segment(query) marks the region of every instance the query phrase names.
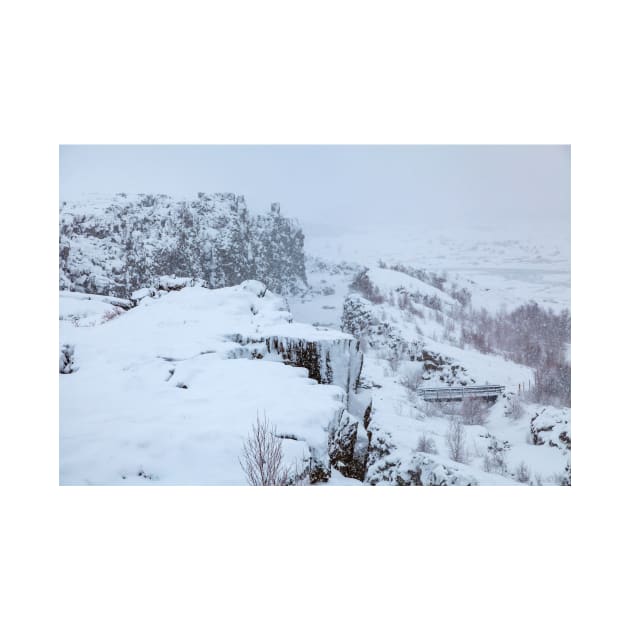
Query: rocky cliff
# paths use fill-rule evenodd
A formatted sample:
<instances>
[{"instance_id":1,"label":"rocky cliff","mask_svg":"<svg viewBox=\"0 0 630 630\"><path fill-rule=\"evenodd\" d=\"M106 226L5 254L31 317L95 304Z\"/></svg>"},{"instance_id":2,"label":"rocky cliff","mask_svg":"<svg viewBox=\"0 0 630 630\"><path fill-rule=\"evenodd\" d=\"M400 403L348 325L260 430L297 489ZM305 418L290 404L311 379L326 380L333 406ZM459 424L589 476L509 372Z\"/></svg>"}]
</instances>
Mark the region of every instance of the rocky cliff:
<instances>
[{"instance_id":1,"label":"rocky cliff","mask_svg":"<svg viewBox=\"0 0 630 630\"><path fill-rule=\"evenodd\" d=\"M303 290L306 282L302 231L296 222L281 215L279 204L274 203L267 214L251 215L243 197L232 194L199 194L193 199L177 199L164 195L141 194L132 196L122 193L111 197L87 196L78 201L62 201L60 208L60 228L59 255L60 289L126 297L139 288L154 284L155 278L166 275L189 277L204 281L208 287L215 288L234 285L251 278L262 281L273 291L286 294Z\"/></svg>"}]
</instances>

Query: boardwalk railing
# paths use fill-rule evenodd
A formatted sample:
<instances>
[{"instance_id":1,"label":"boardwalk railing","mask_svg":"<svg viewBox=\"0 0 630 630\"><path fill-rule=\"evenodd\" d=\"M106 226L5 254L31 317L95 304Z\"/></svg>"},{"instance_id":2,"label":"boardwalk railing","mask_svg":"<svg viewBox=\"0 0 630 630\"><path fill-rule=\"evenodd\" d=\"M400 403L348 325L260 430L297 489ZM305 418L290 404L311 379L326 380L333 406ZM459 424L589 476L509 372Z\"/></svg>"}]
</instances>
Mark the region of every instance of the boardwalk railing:
<instances>
[{"instance_id":1,"label":"boardwalk railing","mask_svg":"<svg viewBox=\"0 0 630 630\"><path fill-rule=\"evenodd\" d=\"M418 390L419 395L426 401L441 401L446 402L463 400L465 398L497 399L505 390L505 386L495 385L486 385L484 386L449 387L445 388L424 388Z\"/></svg>"}]
</instances>

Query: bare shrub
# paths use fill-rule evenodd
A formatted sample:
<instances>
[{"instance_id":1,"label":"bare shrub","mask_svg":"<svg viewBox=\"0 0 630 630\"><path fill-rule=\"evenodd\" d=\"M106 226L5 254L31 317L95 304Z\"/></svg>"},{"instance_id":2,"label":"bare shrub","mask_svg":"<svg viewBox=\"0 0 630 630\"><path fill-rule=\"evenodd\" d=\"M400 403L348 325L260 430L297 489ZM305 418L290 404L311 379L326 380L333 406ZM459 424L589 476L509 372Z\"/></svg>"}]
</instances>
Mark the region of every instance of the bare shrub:
<instances>
[{"instance_id":1,"label":"bare shrub","mask_svg":"<svg viewBox=\"0 0 630 630\"><path fill-rule=\"evenodd\" d=\"M483 458L486 453L486 451L485 446L480 446L479 442L478 441L473 439L472 446L472 452L475 458Z\"/></svg>"},{"instance_id":2,"label":"bare shrub","mask_svg":"<svg viewBox=\"0 0 630 630\"><path fill-rule=\"evenodd\" d=\"M425 435L427 434L422 434L419 439L416 449L418 452L422 452L430 454L437 454L437 450L435 442L432 437Z\"/></svg>"},{"instance_id":3,"label":"bare shrub","mask_svg":"<svg viewBox=\"0 0 630 630\"><path fill-rule=\"evenodd\" d=\"M392 373L393 374L397 373L398 370L400 365L400 359L401 358L396 355L392 355L387 359L390 369Z\"/></svg>"},{"instance_id":4,"label":"bare shrub","mask_svg":"<svg viewBox=\"0 0 630 630\"><path fill-rule=\"evenodd\" d=\"M422 401L419 406L419 409L423 412L425 416L430 417L438 417L442 415L440 410L439 405L429 401Z\"/></svg>"},{"instance_id":5,"label":"bare shrub","mask_svg":"<svg viewBox=\"0 0 630 630\"><path fill-rule=\"evenodd\" d=\"M485 455L483 459L483 463L484 471L490 473L495 473L503 475L507 472L507 466L502 452L493 452Z\"/></svg>"},{"instance_id":6,"label":"bare shrub","mask_svg":"<svg viewBox=\"0 0 630 630\"><path fill-rule=\"evenodd\" d=\"M433 417L456 417L460 420L460 408L458 404L454 402L439 402L425 401L419 406L426 416Z\"/></svg>"},{"instance_id":7,"label":"bare shrub","mask_svg":"<svg viewBox=\"0 0 630 630\"><path fill-rule=\"evenodd\" d=\"M506 460L506 449L509 447L504 443L499 443L494 437L491 443L488 447L488 453L484 456L483 463L485 472L493 472L504 476L508 471Z\"/></svg>"},{"instance_id":8,"label":"bare shrub","mask_svg":"<svg viewBox=\"0 0 630 630\"><path fill-rule=\"evenodd\" d=\"M461 404L461 412L462 422L467 425L483 425L487 422L488 408L486 403L479 398L465 397Z\"/></svg>"},{"instance_id":9,"label":"bare shrub","mask_svg":"<svg viewBox=\"0 0 630 630\"><path fill-rule=\"evenodd\" d=\"M535 402L567 406L571 407L571 365L567 362L560 359L549 357L537 367L535 371L535 381L532 393Z\"/></svg>"},{"instance_id":10,"label":"bare shrub","mask_svg":"<svg viewBox=\"0 0 630 630\"><path fill-rule=\"evenodd\" d=\"M357 273L349 286L350 290L358 293L375 304L381 304L386 300L380 292L376 286L372 283L368 275L368 269L366 268Z\"/></svg>"},{"instance_id":11,"label":"bare shrub","mask_svg":"<svg viewBox=\"0 0 630 630\"><path fill-rule=\"evenodd\" d=\"M494 468L494 466L491 455L490 455L486 453L483 458L483 467L484 471L488 473L493 472Z\"/></svg>"},{"instance_id":12,"label":"bare shrub","mask_svg":"<svg viewBox=\"0 0 630 630\"><path fill-rule=\"evenodd\" d=\"M436 403L441 409L443 416L451 416L449 417L457 416L461 421L461 405L454 401L452 402Z\"/></svg>"},{"instance_id":13,"label":"bare shrub","mask_svg":"<svg viewBox=\"0 0 630 630\"><path fill-rule=\"evenodd\" d=\"M455 332L455 322L451 319L447 319L445 323L444 331L449 336Z\"/></svg>"},{"instance_id":14,"label":"bare shrub","mask_svg":"<svg viewBox=\"0 0 630 630\"><path fill-rule=\"evenodd\" d=\"M249 485L258 485L269 486L288 485L290 480L289 469L283 464L282 441L276 434L276 427L270 423L265 415L262 422L257 414L256 422L252 427L251 432L245 440L239 462L246 475Z\"/></svg>"},{"instance_id":15,"label":"bare shrub","mask_svg":"<svg viewBox=\"0 0 630 630\"><path fill-rule=\"evenodd\" d=\"M466 443L465 432L462 422L459 418L453 417L449 423L449 429L446 438L446 442L449 452L450 458L454 461L461 463L465 463L468 459L468 455Z\"/></svg>"},{"instance_id":16,"label":"bare shrub","mask_svg":"<svg viewBox=\"0 0 630 630\"><path fill-rule=\"evenodd\" d=\"M122 309L116 308L114 310L105 312L102 317L102 323L105 323L114 319L120 315L123 312Z\"/></svg>"},{"instance_id":17,"label":"bare shrub","mask_svg":"<svg viewBox=\"0 0 630 630\"><path fill-rule=\"evenodd\" d=\"M523 483L530 483L531 474L530 470L526 465L523 460L519 465L515 471L515 477L518 482Z\"/></svg>"},{"instance_id":18,"label":"bare shrub","mask_svg":"<svg viewBox=\"0 0 630 630\"><path fill-rule=\"evenodd\" d=\"M513 396L510 402L509 412L511 416L515 419L520 419L523 415L525 411L524 406L522 400L520 396Z\"/></svg>"}]
</instances>

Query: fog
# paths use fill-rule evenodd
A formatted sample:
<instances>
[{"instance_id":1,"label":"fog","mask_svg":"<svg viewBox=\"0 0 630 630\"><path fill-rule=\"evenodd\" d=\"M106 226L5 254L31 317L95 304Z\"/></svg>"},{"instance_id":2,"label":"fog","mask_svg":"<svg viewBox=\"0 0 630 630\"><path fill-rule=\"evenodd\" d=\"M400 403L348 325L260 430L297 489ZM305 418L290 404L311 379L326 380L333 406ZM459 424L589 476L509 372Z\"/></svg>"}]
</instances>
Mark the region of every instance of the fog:
<instances>
[{"instance_id":1,"label":"fog","mask_svg":"<svg viewBox=\"0 0 630 630\"><path fill-rule=\"evenodd\" d=\"M345 230L352 228L371 229L419 227L521 228L568 237L570 222L570 146L498 145L459 146L313 145L221 146L195 145L65 145L60 147L60 197L64 200L74 199L84 193L144 192L189 195L199 192L233 192L245 195L250 209L256 212L265 211L271 202L279 201L284 213L298 218L308 231L322 234L334 228Z\"/></svg>"}]
</instances>

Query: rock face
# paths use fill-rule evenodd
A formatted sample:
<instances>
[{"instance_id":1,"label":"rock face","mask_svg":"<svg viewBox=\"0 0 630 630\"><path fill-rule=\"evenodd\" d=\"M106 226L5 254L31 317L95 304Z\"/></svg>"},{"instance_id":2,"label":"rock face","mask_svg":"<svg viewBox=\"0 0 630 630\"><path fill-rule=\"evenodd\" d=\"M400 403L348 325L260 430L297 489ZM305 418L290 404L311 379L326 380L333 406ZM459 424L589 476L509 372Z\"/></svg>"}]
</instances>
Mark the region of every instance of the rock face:
<instances>
[{"instance_id":1,"label":"rock face","mask_svg":"<svg viewBox=\"0 0 630 630\"><path fill-rule=\"evenodd\" d=\"M356 391L361 371L362 361L362 354L359 349L359 343L354 339L326 339L319 341L312 341L296 338L273 336L265 338L265 345L268 353L276 353L288 364L308 369L309 377L321 384L333 384L342 388L346 394Z\"/></svg>"},{"instance_id":2,"label":"rock face","mask_svg":"<svg viewBox=\"0 0 630 630\"><path fill-rule=\"evenodd\" d=\"M60 289L126 297L140 288L154 285L157 277L171 275L196 278L212 288L231 286L250 278L262 281L276 293L294 293L304 289L306 281L303 246L304 236L297 223L281 215L279 205L275 203L266 215L250 215L243 197L232 194L200 194L194 199L174 199L165 195L127 195L122 193L109 198L86 197L78 202L62 202L60 210Z\"/></svg>"},{"instance_id":3,"label":"rock face","mask_svg":"<svg viewBox=\"0 0 630 630\"><path fill-rule=\"evenodd\" d=\"M329 429L328 451L331 464L345 476L363 481L365 474L369 448L369 439L368 434L363 423L344 410L337 422L331 425Z\"/></svg>"},{"instance_id":4,"label":"rock face","mask_svg":"<svg viewBox=\"0 0 630 630\"><path fill-rule=\"evenodd\" d=\"M332 384L341 387L346 395L356 391L360 377L363 359L363 355L359 348L359 342L348 335L326 331L320 334L317 329L299 324L292 324L294 331L283 327L289 334L274 334L273 328L268 328L268 333L257 336L245 336L238 334L229 337L243 348L235 351L234 356L262 359L282 360L286 364L307 369L309 377L321 384Z\"/></svg>"}]
</instances>

